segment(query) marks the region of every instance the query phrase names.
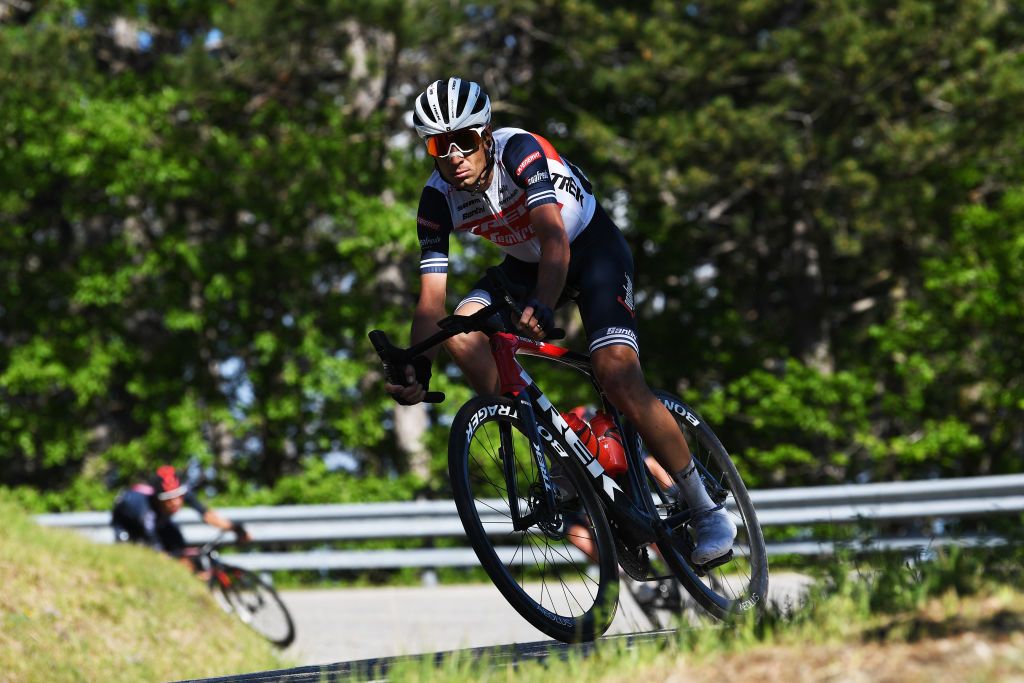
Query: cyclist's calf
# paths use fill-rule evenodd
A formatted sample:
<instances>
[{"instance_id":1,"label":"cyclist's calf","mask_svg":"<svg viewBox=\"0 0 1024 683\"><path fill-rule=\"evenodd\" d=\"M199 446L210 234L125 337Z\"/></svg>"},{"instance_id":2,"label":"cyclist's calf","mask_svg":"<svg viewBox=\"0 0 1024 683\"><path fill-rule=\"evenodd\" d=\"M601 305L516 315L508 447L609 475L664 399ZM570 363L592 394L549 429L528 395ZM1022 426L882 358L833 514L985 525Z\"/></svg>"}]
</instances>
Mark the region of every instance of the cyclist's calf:
<instances>
[{"instance_id":1,"label":"cyclist's calf","mask_svg":"<svg viewBox=\"0 0 1024 683\"><path fill-rule=\"evenodd\" d=\"M630 346L614 345L595 350L591 357L595 373L599 383L611 402L637 429L652 453L663 467L674 475L690 465L690 455L686 443L671 416L647 385L637 355Z\"/></svg>"}]
</instances>

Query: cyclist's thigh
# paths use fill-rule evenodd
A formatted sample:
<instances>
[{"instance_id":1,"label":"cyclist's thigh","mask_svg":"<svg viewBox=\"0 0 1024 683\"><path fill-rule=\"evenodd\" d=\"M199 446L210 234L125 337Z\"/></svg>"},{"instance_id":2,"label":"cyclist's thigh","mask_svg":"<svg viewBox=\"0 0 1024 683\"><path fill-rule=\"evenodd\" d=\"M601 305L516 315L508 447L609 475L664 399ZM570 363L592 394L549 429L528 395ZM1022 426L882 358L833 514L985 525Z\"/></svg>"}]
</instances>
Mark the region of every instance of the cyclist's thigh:
<instances>
[{"instance_id":1,"label":"cyclist's thigh","mask_svg":"<svg viewBox=\"0 0 1024 683\"><path fill-rule=\"evenodd\" d=\"M137 543L145 540L145 531L141 524L134 524L130 521L126 520L119 520L112 523L112 527L114 536L116 542L133 542Z\"/></svg>"},{"instance_id":2,"label":"cyclist's thigh","mask_svg":"<svg viewBox=\"0 0 1024 683\"><path fill-rule=\"evenodd\" d=\"M532 291L536 284L538 264L529 263L507 256L497 267L514 286L518 286L522 291L523 295ZM460 315L467 315L494 302L496 295L493 286L488 278L484 276L475 283L471 290L456 307L456 313ZM506 323L511 322L506 314Z\"/></svg>"},{"instance_id":3,"label":"cyclist's thigh","mask_svg":"<svg viewBox=\"0 0 1024 683\"><path fill-rule=\"evenodd\" d=\"M610 218L599 207L592 222L581 236L574 243L573 261L570 270L570 277L579 291L577 301L591 353L600 348L617 344L630 347L639 355L638 337L635 316L633 288L633 259L627 243Z\"/></svg>"},{"instance_id":4,"label":"cyclist's thigh","mask_svg":"<svg viewBox=\"0 0 1024 683\"><path fill-rule=\"evenodd\" d=\"M121 506L116 506L113 511L112 515L111 524L116 542L144 542L147 537L144 522L136 517L125 513Z\"/></svg>"}]
</instances>

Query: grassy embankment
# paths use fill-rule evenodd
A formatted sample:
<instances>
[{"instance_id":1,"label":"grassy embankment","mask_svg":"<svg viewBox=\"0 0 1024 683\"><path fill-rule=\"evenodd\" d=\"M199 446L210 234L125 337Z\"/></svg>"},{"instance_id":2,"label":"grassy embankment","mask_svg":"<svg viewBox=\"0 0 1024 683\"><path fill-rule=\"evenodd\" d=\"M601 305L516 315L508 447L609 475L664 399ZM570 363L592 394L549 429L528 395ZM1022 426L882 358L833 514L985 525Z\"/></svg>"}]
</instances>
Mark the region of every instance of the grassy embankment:
<instances>
[{"instance_id":1,"label":"grassy embankment","mask_svg":"<svg viewBox=\"0 0 1024 683\"><path fill-rule=\"evenodd\" d=\"M728 681L756 681L760 683L858 682L932 683L937 681L991 683L1006 681L1024 682L1024 551L1001 550L978 553L950 552L931 562L910 566L891 560L833 563L830 575L823 576L802 606L773 610L760 621L751 619L727 626L709 623L699 628L684 628L666 644L644 645L628 650L617 644L602 647L588 657L570 655L567 661L521 664L514 668L456 657L437 669L432 662L404 662L390 675L390 681L428 681L501 680L517 683L571 680L575 682L662 681L697 683Z\"/></svg>"},{"instance_id":2,"label":"grassy embankment","mask_svg":"<svg viewBox=\"0 0 1024 683\"><path fill-rule=\"evenodd\" d=\"M203 584L190 575L186 567L142 547L97 545L69 531L41 528L9 502L0 499L0 682L57 683L64 681L115 682L163 681L280 668L285 664L264 640L217 606Z\"/></svg>"}]
</instances>

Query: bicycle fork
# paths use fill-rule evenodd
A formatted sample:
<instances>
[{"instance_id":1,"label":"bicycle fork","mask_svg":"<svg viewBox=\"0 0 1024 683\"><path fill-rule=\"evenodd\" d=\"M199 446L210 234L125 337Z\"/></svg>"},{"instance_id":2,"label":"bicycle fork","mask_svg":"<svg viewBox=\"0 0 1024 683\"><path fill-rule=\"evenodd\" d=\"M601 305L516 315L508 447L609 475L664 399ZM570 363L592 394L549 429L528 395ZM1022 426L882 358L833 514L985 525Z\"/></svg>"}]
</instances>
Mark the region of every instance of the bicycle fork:
<instances>
[{"instance_id":1,"label":"bicycle fork","mask_svg":"<svg viewBox=\"0 0 1024 683\"><path fill-rule=\"evenodd\" d=\"M502 462L504 475L508 488L510 510L514 529L520 532L549 518L556 512L556 502L554 492L555 488L545 459L541 437L533 407L525 393L520 392L512 399L517 402L516 406L525 434L529 439L531 454L540 475L541 485L541 504L523 516L520 510L516 462L513 454L512 433L511 428L502 429L499 453Z\"/></svg>"}]
</instances>

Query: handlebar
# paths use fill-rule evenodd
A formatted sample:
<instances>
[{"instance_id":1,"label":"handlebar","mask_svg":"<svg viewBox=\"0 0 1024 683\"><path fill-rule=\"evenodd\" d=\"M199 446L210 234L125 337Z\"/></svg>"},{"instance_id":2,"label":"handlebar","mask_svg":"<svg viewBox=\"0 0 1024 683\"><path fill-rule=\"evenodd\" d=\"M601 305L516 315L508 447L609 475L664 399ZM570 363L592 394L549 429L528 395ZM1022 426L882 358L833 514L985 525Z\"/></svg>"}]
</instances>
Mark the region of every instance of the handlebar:
<instances>
[{"instance_id":1,"label":"handlebar","mask_svg":"<svg viewBox=\"0 0 1024 683\"><path fill-rule=\"evenodd\" d=\"M418 345L405 349L394 346L387 337L386 333L380 330L374 330L369 333L369 338L381 360L386 378L390 383L403 386L408 384L405 375L405 368L418 353L411 353ZM445 397L443 392L430 391L426 393L424 401L430 403L439 403L444 401Z\"/></svg>"},{"instance_id":2,"label":"handlebar","mask_svg":"<svg viewBox=\"0 0 1024 683\"><path fill-rule=\"evenodd\" d=\"M511 290L517 289L497 267L490 267L486 272L489 279L501 296L501 300L493 303L468 316L449 315L438 322L439 332L405 349L393 345L382 330L372 330L368 336L381 360L387 380L393 384L406 386L405 368L416 357L451 337L468 332L481 331L489 334L504 330L503 325L494 321L493 317L508 309L518 318L522 316L523 309ZM431 391L426 394L424 401L430 403L440 403L446 398L443 392ZM546 336L549 341L565 338L565 331L559 328L552 328Z\"/></svg>"}]
</instances>

